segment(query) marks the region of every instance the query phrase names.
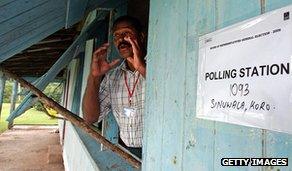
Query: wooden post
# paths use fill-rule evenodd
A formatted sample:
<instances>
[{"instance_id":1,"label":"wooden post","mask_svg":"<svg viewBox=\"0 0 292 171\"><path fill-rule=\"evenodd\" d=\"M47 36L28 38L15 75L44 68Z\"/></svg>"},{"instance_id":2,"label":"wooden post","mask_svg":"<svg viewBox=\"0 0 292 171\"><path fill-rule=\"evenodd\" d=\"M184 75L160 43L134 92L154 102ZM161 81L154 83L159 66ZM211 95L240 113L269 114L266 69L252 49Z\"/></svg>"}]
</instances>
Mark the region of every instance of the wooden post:
<instances>
[{"instance_id":1,"label":"wooden post","mask_svg":"<svg viewBox=\"0 0 292 171\"><path fill-rule=\"evenodd\" d=\"M2 106L3 102L4 92L5 86L6 78L1 71L0 76L0 121L1 119Z\"/></svg>"},{"instance_id":2,"label":"wooden post","mask_svg":"<svg viewBox=\"0 0 292 171\"><path fill-rule=\"evenodd\" d=\"M18 90L18 82L16 81L14 81L12 89L12 92L10 104L10 114L15 110L15 106L17 98L18 94L17 96ZM8 129L11 129L13 126L13 122L14 121L8 123Z\"/></svg>"},{"instance_id":3,"label":"wooden post","mask_svg":"<svg viewBox=\"0 0 292 171\"><path fill-rule=\"evenodd\" d=\"M73 124L77 126L87 133L97 141L102 144L107 148L115 153L121 157L134 167L138 169L141 167L141 162L131 155L123 150L119 147L113 144L105 138L98 132L95 130L93 125L88 125L83 119L66 109L56 102L50 98L45 95L44 93L28 82L12 73L0 66L0 70L7 76L14 79L20 83L23 87L27 88L38 97L41 102L54 109L65 118Z\"/></svg>"},{"instance_id":4,"label":"wooden post","mask_svg":"<svg viewBox=\"0 0 292 171\"><path fill-rule=\"evenodd\" d=\"M17 98L18 94L17 96L18 90L18 82L16 81L14 81L12 89L11 101L10 112L11 113L15 110L15 106Z\"/></svg>"}]
</instances>

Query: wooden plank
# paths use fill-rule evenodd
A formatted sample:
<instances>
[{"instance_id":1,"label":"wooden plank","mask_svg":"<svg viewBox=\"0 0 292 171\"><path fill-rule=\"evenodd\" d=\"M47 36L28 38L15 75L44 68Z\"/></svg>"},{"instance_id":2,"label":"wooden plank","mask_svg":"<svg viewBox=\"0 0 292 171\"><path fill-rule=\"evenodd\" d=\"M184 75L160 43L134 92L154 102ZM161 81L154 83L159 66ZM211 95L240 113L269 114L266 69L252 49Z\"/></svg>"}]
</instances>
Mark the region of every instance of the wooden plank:
<instances>
[{"instance_id":1,"label":"wooden plank","mask_svg":"<svg viewBox=\"0 0 292 171\"><path fill-rule=\"evenodd\" d=\"M57 20L51 21L49 24L42 26L38 29L32 32L28 33L28 35L21 38L21 40L13 43L15 44L10 44L10 46L9 50L5 51L6 52L1 53L0 58L0 62L4 61L5 60L23 50L29 47L40 40L41 40L51 34L63 27L64 23L64 21L62 17L61 18L57 18Z\"/></svg>"},{"instance_id":2,"label":"wooden plank","mask_svg":"<svg viewBox=\"0 0 292 171\"><path fill-rule=\"evenodd\" d=\"M28 34L31 35L31 33L47 25L50 25L50 22L58 20L64 20L63 8L62 7L60 8L55 8L55 9L43 14L39 16L38 15L38 19L27 22L20 26L2 35L0 41L1 48L3 47L7 48L7 46L15 41L20 41L22 40L18 38L22 38L25 37L23 36Z\"/></svg>"},{"instance_id":3,"label":"wooden plank","mask_svg":"<svg viewBox=\"0 0 292 171\"><path fill-rule=\"evenodd\" d=\"M81 92L82 79L83 73L83 68L82 68L84 64L84 55L82 56L78 56L77 61L76 70L75 75L76 73L76 77L74 81L75 86L74 91L73 93L72 91L73 97L71 111L79 115L80 114L79 111L81 104L81 97L82 99Z\"/></svg>"},{"instance_id":4,"label":"wooden plank","mask_svg":"<svg viewBox=\"0 0 292 171\"><path fill-rule=\"evenodd\" d=\"M25 1L19 0L21 1L13 1L13 2L8 4L1 7L0 8L0 23L1 23L14 17L18 15L20 15L26 11L27 11L36 7L44 3L49 0L33 0Z\"/></svg>"},{"instance_id":5,"label":"wooden plank","mask_svg":"<svg viewBox=\"0 0 292 171\"><path fill-rule=\"evenodd\" d=\"M287 157L290 161L292 158L292 135L287 134L273 131L266 131L266 138L264 142L265 146L263 157ZM265 4L265 12L267 12L292 4L292 1L290 0L283 1L279 0L266 0L264 6ZM276 166L272 168L273 167L268 167L265 169L284 170L291 170L291 165L290 164L292 162L288 161L291 162L287 165L290 165L289 167L284 167Z\"/></svg>"},{"instance_id":6,"label":"wooden plank","mask_svg":"<svg viewBox=\"0 0 292 171\"><path fill-rule=\"evenodd\" d=\"M65 27L68 28L79 21L84 17L85 13L85 8L86 10L88 0L81 0L83 1L77 0L68 0L67 2L66 19L66 23Z\"/></svg>"},{"instance_id":7,"label":"wooden plank","mask_svg":"<svg viewBox=\"0 0 292 171\"><path fill-rule=\"evenodd\" d=\"M18 82L16 81L14 81L13 84L11 97L10 106L10 113L11 113L15 110L15 106L18 94L17 95L18 91Z\"/></svg>"},{"instance_id":8,"label":"wooden plank","mask_svg":"<svg viewBox=\"0 0 292 171\"><path fill-rule=\"evenodd\" d=\"M13 2L14 1L16 0L1 0L0 3L0 7L2 7L8 4Z\"/></svg>"},{"instance_id":9,"label":"wooden plank","mask_svg":"<svg viewBox=\"0 0 292 171\"><path fill-rule=\"evenodd\" d=\"M291 135L284 133L277 132L271 131L267 131L266 138L267 136L265 144L266 146L264 157L271 157L276 158L274 157L284 158L288 158L289 162L288 167L286 166L281 167L281 166L268 167L267 169L282 170L287 170L291 171L291 167L292 151L292 135Z\"/></svg>"},{"instance_id":10,"label":"wooden plank","mask_svg":"<svg viewBox=\"0 0 292 171\"><path fill-rule=\"evenodd\" d=\"M163 159L161 163L162 165L162 170L181 170L183 161L182 153L183 139L184 138L183 131L185 111L185 84L186 80L185 71L186 64L187 24L187 5L188 0L166 0L162 2L165 6L162 14L163 18L160 18L160 23L164 32L163 34L158 37L158 41L164 42L160 48L160 52L165 63L159 63L165 71L165 83L163 95L165 99L164 104L163 128L162 153ZM169 22L169 18L177 22L175 27L173 27L173 23Z\"/></svg>"},{"instance_id":11,"label":"wooden plank","mask_svg":"<svg viewBox=\"0 0 292 171\"><path fill-rule=\"evenodd\" d=\"M215 155L214 160L214 170L226 170L226 168L221 166L221 158L226 157L262 157L262 141L264 138L262 135L262 130L253 128L230 124L215 122L215 140L214 151ZM217 1L216 8L217 21L216 22L217 28L222 28L255 16L260 15L261 11L260 1L249 0L227 1L221 0ZM233 169L240 170L246 170L242 167L236 167ZM252 169L250 165L248 168Z\"/></svg>"},{"instance_id":12,"label":"wooden plank","mask_svg":"<svg viewBox=\"0 0 292 171\"><path fill-rule=\"evenodd\" d=\"M51 11L55 9L60 6L60 4L54 0L50 0L43 3L41 5L24 12L24 13L21 14L9 19L10 20L3 21L0 25L0 36L16 28L21 27L24 23L33 22L37 20L42 14L47 14Z\"/></svg>"},{"instance_id":13,"label":"wooden plank","mask_svg":"<svg viewBox=\"0 0 292 171\"><path fill-rule=\"evenodd\" d=\"M2 107L4 94L6 79L6 78L1 71L0 76L0 119L1 117Z\"/></svg>"},{"instance_id":14,"label":"wooden plank","mask_svg":"<svg viewBox=\"0 0 292 171\"><path fill-rule=\"evenodd\" d=\"M92 10L97 8L98 9L104 9L109 10L113 9L118 8L124 4L128 3L127 2L127 0L118 0L120 1L114 0L88 0L87 6L86 8L86 12L92 11Z\"/></svg>"},{"instance_id":15,"label":"wooden plank","mask_svg":"<svg viewBox=\"0 0 292 171\"><path fill-rule=\"evenodd\" d=\"M145 105L144 124L145 124L143 132L143 161L142 170L162 170L162 166L161 161L167 159L162 156L162 150L163 142L162 138L164 129L162 123L163 123L164 107L165 79L166 73L161 64L165 63L163 56L164 54L158 49L162 49L164 42L160 41L159 35L163 35L164 31L162 27L162 23L158 23L163 16L162 14L168 9L163 8L163 2L156 0L158 1L151 1L150 6L149 26L148 35L149 35L148 39L147 66L147 72L146 79L147 87L145 96L145 100L147 105Z\"/></svg>"},{"instance_id":16,"label":"wooden plank","mask_svg":"<svg viewBox=\"0 0 292 171\"><path fill-rule=\"evenodd\" d=\"M287 6L292 4L292 0L265 0L265 12L267 12L280 8Z\"/></svg>"},{"instance_id":17,"label":"wooden plank","mask_svg":"<svg viewBox=\"0 0 292 171\"><path fill-rule=\"evenodd\" d=\"M144 157L143 160L143 170L182 170L183 123L185 111L185 100L184 96L185 90L185 76L186 54L187 20L187 1L163 0L158 1L151 1L150 6L149 41L148 45L147 66L147 79L146 110L144 122L145 126L143 144ZM175 25L169 19L176 22Z\"/></svg>"},{"instance_id":18,"label":"wooden plank","mask_svg":"<svg viewBox=\"0 0 292 171\"><path fill-rule=\"evenodd\" d=\"M213 0L206 0L194 1L188 1L188 26L187 49L186 76L186 90L185 95L186 105L186 109L184 120L184 144L182 149L183 151L183 170L188 170L191 168L195 168L195 170L214 170L214 144L215 140L214 135L215 130L213 121L204 120L200 119L196 119L196 109L197 87L197 72L198 48L199 44L198 40L200 36L215 30L215 23L216 19L215 14L215 4Z\"/></svg>"},{"instance_id":19,"label":"wooden plank","mask_svg":"<svg viewBox=\"0 0 292 171\"><path fill-rule=\"evenodd\" d=\"M234 1L230 0L226 1L227 0L216 0L216 25L217 29L219 29L236 23L255 16L260 14L261 12L260 4L260 0L238 0Z\"/></svg>"}]
</instances>

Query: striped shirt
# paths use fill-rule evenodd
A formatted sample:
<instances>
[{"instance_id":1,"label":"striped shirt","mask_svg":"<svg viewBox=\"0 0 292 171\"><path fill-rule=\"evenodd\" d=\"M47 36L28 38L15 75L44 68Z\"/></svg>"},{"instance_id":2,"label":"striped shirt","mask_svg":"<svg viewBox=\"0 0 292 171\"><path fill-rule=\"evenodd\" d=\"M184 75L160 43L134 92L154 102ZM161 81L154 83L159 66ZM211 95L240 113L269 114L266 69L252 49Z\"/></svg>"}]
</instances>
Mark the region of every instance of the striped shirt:
<instances>
[{"instance_id":1,"label":"striped shirt","mask_svg":"<svg viewBox=\"0 0 292 171\"><path fill-rule=\"evenodd\" d=\"M142 75L140 75L138 71L132 72L126 68L125 61L120 66L116 68L107 74L106 75L101 84L99 93L100 105L100 116L99 121L103 119L111 110L118 124L121 138L125 144L129 147L142 147L142 133L143 123L145 86L145 80ZM129 95L127 85L132 93L136 80L137 82L132 98L130 106L129 101ZM133 108L136 112L130 116L125 113L125 109L130 108L129 107Z\"/></svg>"}]
</instances>

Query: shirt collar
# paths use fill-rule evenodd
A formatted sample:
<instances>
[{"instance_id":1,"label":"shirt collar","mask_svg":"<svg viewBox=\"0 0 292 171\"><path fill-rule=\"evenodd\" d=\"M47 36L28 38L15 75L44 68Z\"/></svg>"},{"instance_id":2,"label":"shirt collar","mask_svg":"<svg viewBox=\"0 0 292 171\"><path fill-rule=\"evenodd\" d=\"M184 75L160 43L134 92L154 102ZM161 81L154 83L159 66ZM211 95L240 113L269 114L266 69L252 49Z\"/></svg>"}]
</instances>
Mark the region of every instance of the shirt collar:
<instances>
[{"instance_id":1,"label":"shirt collar","mask_svg":"<svg viewBox=\"0 0 292 171\"><path fill-rule=\"evenodd\" d=\"M133 75L138 73L138 71L137 70L133 71L129 70L126 66L126 60L124 59L118 67L122 70L127 72Z\"/></svg>"}]
</instances>

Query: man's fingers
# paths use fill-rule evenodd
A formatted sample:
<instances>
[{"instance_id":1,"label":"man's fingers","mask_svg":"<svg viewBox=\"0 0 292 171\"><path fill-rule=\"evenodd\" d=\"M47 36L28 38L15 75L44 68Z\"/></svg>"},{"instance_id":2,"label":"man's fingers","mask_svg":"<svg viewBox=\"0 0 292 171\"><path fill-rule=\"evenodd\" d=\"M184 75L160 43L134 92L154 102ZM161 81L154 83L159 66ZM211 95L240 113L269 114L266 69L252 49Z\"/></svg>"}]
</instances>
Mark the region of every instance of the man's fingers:
<instances>
[{"instance_id":1,"label":"man's fingers","mask_svg":"<svg viewBox=\"0 0 292 171\"><path fill-rule=\"evenodd\" d=\"M107 52L108 46L109 48L109 43L106 43L104 44L96 50L93 54L93 58L105 57ZM96 60L95 58L94 60Z\"/></svg>"},{"instance_id":2,"label":"man's fingers","mask_svg":"<svg viewBox=\"0 0 292 171\"><path fill-rule=\"evenodd\" d=\"M134 57L138 57L137 56L140 50L140 48L137 42L133 41L130 37L125 37L124 39L130 43L132 47L134 55Z\"/></svg>"},{"instance_id":3,"label":"man's fingers","mask_svg":"<svg viewBox=\"0 0 292 171\"><path fill-rule=\"evenodd\" d=\"M106 43L101 46L94 52L95 54L100 52L101 51L105 50L109 47L109 43Z\"/></svg>"}]
</instances>

